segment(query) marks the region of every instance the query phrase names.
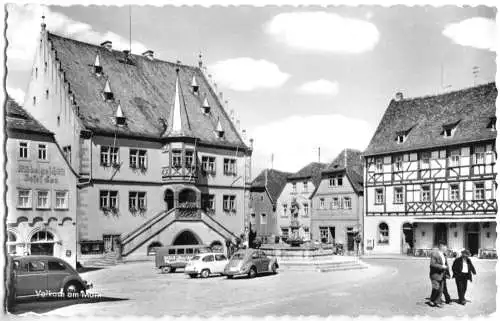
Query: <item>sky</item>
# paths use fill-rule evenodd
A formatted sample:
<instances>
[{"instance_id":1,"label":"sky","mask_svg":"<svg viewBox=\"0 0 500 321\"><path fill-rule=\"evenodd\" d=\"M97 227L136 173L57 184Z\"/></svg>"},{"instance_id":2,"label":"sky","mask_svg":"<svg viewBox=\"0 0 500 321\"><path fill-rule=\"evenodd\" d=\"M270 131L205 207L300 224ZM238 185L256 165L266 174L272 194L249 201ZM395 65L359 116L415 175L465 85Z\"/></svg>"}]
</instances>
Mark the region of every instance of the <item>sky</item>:
<instances>
[{"instance_id":1,"label":"sky","mask_svg":"<svg viewBox=\"0 0 500 321\"><path fill-rule=\"evenodd\" d=\"M494 81L496 72L495 55L497 32L495 20L496 9L485 7L411 7L347 6L259 7L244 6L222 7L162 7L140 6L125 7L99 6L21 6L9 5L7 21L7 92L22 104L30 74L42 15L46 16L47 30L86 42L98 44L105 40L112 40L114 49L128 50L131 30L132 52L139 54L148 49L154 50L159 59L197 65L200 51L204 63L242 126L254 140L253 169L254 177L264 167L294 172L313 161L331 162L344 148L365 150L386 108L396 92L402 92L406 98L440 93ZM480 71L475 77L472 70L476 65Z\"/></svg>"}]
</instances>

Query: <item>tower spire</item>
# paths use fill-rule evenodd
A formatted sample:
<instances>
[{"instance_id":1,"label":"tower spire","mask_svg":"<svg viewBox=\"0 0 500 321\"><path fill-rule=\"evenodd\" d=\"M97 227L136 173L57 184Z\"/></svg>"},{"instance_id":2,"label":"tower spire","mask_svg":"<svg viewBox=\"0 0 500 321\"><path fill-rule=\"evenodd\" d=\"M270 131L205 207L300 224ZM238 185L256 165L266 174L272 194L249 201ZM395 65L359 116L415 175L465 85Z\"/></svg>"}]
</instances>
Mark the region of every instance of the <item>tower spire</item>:
<instances>
[{"instance_id":1,"label":"tower spire","mask_svg":"<svg viewBox=\"0 0 500 321\"><path fill-rule=\"evenodd\" d=\"M182 109L184 102L182 95L182 90L181 85L179 79L179 74L180 70L178 66L176 69L176 77L175 88L174 101L171 109L170 118L170 130L163 135L172 136L189 136L191 130L188 117L187 112L184 105L184 111L186 120L183 124L182 117Z\"/></svg>"}]
</instances>

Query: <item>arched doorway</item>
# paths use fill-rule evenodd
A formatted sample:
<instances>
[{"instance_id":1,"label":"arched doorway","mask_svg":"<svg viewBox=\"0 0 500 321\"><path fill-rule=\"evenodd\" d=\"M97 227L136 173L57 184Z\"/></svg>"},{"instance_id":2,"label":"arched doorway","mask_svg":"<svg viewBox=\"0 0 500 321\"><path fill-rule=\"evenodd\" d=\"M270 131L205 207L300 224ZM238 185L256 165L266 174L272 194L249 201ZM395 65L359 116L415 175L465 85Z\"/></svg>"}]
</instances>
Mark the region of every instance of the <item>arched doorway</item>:
<instances>
[{"instance_id":1,"label":"arched doorway","mask_svg":"<svg viewBox=\"0 0 500 321\"><path fill-rule=\"evenodd\" d=\"M446 223L438 223L434 225L434 245L437 246L441 243L447 244L448 238L448 229Z\"/></svg>"},{"instance_id":2,"label":"arched doorway","mask_svg":"<svg viewBox=\"0 0 500 321\"><path fill-rule=\"evenodd\" d=\"M166 204L167 208L167 210L174 208L174 192L170 189L166 189L165 192L164 196L164 200Z\"/></svg>"},{"instance_id":3,"label":"arched doorway","mask_svg":"<svg viewBox=\"0 0 500 321\"><path fill-rule=\"evenodd\" d=\"M158 247L162 247L164 245L160 242L154 241L150 243L147 248L147 254L148 256L152 255L156 255L156 251Z\"/></svg>"},{"instance_id":4,"label":"arched doorway","mask_svg":"<svg viewBox=\"0 0 500 321\"><path fill-rule=\"evenodd\" d=\"M30 251L31 255L54 255L54 238L53 234L47 231L37 231L31 238Z\"/></svg>"},{"instance_id":5,"label":"arched doorway","mask_svg":"<svg viewBox=\"0 0 500 321\"><path fill-rule=\"evenodd\" d=\"M410 254L414 247L414 229L412 224L410 223L404 223L402 227L403 236L402 241L403 242L402 246L402 250L403 254Z\"/></svg>"},{"instance_id":6,"label":"arched doorway","mask_svg":"<svg viewBox=\"0 0 500 321\"><path fill-rule=\"evenodd\" d=\"M465 232L465 248L469 249L472 255L477 255L479 251L479 245L480 247L479 240L480 226L477 222L475 223L466 223L464 228Z\"/></svg>"},{"instance_id":7,"label":"arched doorway","mask_svg":"<svg viewBox=\"0 0 500 321\"><path fill-rule=\"evenodd\" d=\"M188 203L196 203L197 199L196 193L194 190L187 188L182 190L181 191L179 194L179 204Z\"/></svg>"},{"instance_id":8,"label":"arched doorway","mask_svg":"<svg viewBox=\"0 0 500 321\"><path fill-rule=\"evenodd\" d=\"M173 245L197 245L201 244L201 242L197 236L192 232L186 230L177 235L173 242Z\"/></svg>"}]
</instances>

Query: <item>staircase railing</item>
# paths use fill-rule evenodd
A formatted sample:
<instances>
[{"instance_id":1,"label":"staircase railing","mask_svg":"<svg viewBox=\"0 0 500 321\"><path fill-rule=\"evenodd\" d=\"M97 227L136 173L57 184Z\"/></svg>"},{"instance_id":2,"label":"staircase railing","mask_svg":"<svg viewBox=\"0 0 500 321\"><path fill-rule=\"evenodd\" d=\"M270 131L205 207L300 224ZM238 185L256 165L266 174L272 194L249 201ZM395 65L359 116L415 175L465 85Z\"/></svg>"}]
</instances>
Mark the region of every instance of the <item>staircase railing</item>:
<instances>
[{"instance_id":1,"label":"staircase railing","mask_svg":"<svg viewBox=\"0 0 500 321\"><path fill-rule=\"evenodd\" d=\"M175 208L174 208L167 211L163 211L154 216L148 220L132 231L121 237L121 242L122 246L128 243L129 242L139 234L140 234L149 227L154 224L165 216L175 212Z\"/></svg>"}]
</instances>

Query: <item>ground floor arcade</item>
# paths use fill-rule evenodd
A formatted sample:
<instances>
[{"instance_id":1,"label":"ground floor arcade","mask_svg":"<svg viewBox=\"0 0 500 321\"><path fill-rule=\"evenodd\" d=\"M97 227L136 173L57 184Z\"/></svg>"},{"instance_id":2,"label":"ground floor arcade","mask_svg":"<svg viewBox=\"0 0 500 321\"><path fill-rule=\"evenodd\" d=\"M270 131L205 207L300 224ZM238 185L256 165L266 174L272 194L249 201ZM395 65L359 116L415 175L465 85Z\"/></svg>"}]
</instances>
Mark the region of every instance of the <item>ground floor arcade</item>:
<instances>
[{"instance_id":1,"label":"ground floor arcade","mask_svg":"<svg viewBox=\"0 0 500 321\"><path fill-rule=\"evenodd\" d=\"M497 235L495 218L415 218L409 219L405 217L372 216L364 219L364 248L366 254L411 254L419 256L425 256L441 242L446 243L451 251L458 252L464 248L469 249L473 255L482 256L492 253L496 253L496 239Z\"/></svg>"}]
</instances>

